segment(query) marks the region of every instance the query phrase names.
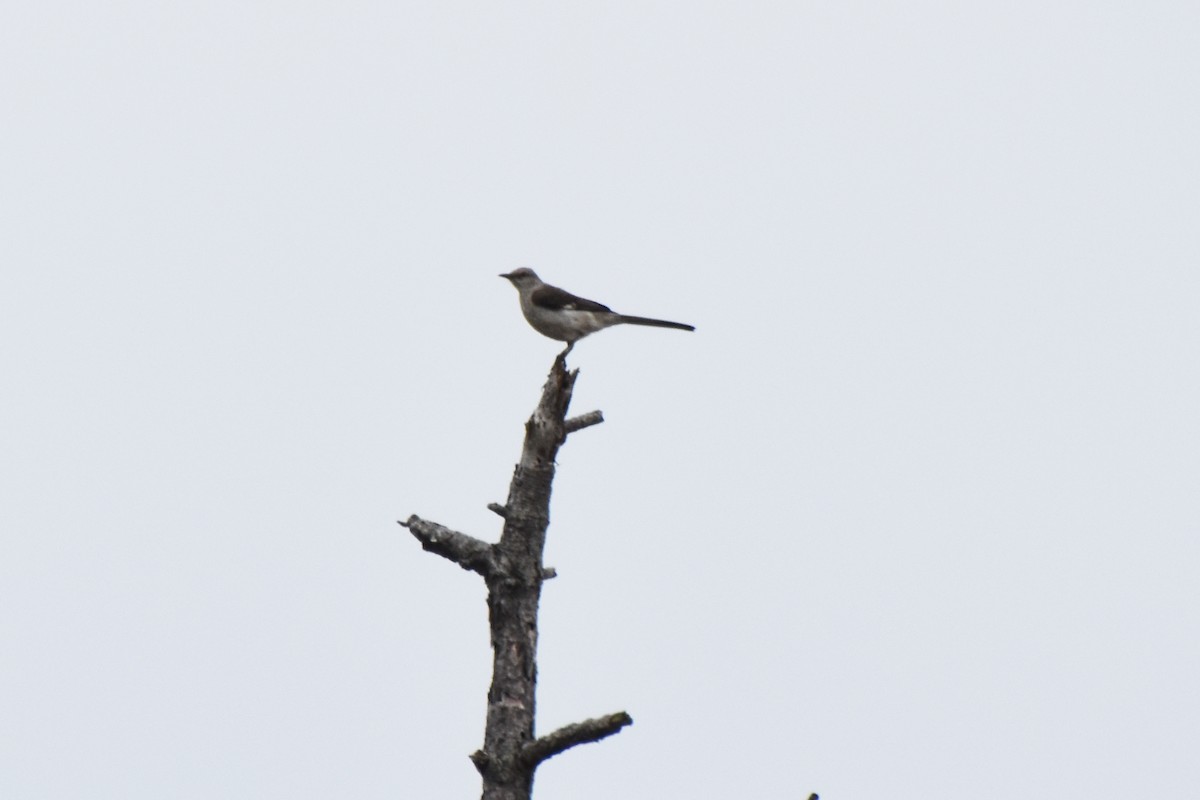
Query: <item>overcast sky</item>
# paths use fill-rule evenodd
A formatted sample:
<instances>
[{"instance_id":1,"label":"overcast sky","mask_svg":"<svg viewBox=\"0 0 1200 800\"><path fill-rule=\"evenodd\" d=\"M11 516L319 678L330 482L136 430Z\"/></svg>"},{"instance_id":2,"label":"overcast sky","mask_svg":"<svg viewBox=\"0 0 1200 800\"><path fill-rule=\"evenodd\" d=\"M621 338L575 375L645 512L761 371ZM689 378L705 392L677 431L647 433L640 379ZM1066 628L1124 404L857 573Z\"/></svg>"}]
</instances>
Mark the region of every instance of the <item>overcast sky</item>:
<instances>
[{"instance_id":1,"label":"overcast sky","mask_svg":"<svg viewBox=\"0 0 1200 800\"><path fill-rule=\"evenodd\" d=\"M1200 776L1200 20L1194 2L412 3L154 2L10 2L0 14L0 797L25 799L464 799L480 791L468 754L481 745L490 665L483 581L424 551L395 521L414 513L492 540L524 428L558 344L531 331L500 272L531 265L547 280L624 312L692 322L696 333L632 327L604 331L575 347L576 413L600 408L608 421L573 436L560 454L547 556L560 575L543 593L538 730L625 709L634 726L550 761L537 774L539 798L791 798L921 800L1195 797Z\"/></svg>"}]
</instances>

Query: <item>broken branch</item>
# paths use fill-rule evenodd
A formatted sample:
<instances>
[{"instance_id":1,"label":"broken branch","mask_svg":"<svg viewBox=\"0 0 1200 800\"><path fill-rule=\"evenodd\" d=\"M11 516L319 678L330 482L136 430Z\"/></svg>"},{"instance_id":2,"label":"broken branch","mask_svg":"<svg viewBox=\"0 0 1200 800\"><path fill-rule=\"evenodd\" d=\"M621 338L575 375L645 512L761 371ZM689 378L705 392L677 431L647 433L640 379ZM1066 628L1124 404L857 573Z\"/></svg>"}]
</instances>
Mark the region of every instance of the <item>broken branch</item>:
<instances>
[{"instance_id":1,"label":"broken branch","mask_svg":"<svg viewBox=\"0 0 1200 800\"><path fill-rule=\"evenodd\" d=\"M562 727L547 735L536 739L525 746L521 753L523 761L531 767L535 767L547 759L577 745L597 741L616 733L622 728L632 723L632 718L624 711L602 717L590 719Z\"/></svg>"},{"instance_id":2,"label":"broken branch","mask_svg":"<svg viewBox=\"0 0 1200 800\"><path fill-rule=\"evenodd\" d=\"M494 570L493 546L486 542L412 515L408 520L398 522L401 526L406 527L421 543L423 549L444 557L456 563L464 569L476 572L486 577Z\"/></svg>"}]
</instances>

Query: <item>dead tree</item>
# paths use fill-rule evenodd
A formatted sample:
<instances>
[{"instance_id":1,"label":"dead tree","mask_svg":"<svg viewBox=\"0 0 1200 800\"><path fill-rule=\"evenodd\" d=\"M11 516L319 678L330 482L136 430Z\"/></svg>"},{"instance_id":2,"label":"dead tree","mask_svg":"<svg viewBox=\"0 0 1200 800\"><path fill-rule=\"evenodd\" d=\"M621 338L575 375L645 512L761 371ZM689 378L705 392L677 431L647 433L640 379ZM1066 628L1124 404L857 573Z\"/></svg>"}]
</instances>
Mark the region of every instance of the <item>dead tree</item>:
<instances>
[{"instance_id":1,"label":"dead tree","mask_svg":"<svg viewBox=\"0 0 1200 800\"><path fill-rule=\"evenodd\" d=\"M566 371L565 353L556 359L545 384L540 402L528 422L521 457L511 481L507 502L502 506L494 503L487 506L505 520L500 540L493 544L414 516L401 523L419 540L423 548L482 576L487 585L491 643L495 656L483 747L470 756L483 779L483 800L530 800L535 770L543 761L574 746L603 739L633 722L624 711L565 726L544 736L535 736L536 655L538 635L538 607L543 582L555 575L542 564L556 454L569 434L604 421L598 410L570 419L566 418L577 371Z\"/></svg>"}]
</instances>

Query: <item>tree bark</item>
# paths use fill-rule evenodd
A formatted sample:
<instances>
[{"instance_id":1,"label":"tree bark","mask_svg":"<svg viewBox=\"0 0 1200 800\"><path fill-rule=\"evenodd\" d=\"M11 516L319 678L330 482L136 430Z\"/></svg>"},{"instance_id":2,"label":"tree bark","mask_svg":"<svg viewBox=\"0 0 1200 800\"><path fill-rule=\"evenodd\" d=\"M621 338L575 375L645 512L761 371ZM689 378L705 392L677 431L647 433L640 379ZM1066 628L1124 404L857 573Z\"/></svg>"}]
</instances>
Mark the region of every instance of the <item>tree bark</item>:
<instances>
[{"instance_id":1,"label":"tree bark","mask_svg":"<svg viewBox=\"0 0 1200 800\"><path fill-rule=\"evenodd\" d=\"M530 800L535 769L543 761L576 745L601 740L633 722L625 711L567 726L539 739L535 735L535 694L537 674L538 610L542 583L555 575L542 564L556 455L569 434L604 421L598 410L570 419L566 417L577 372L565 370L565 353L556 358L543 389L541 400L527 424L520 462L516 465L505 505L489 504L489 508L505 520L500 540L494 545L414 516L403 523L425 548L481 575L487 583L490 626L494 660L483 747L470 756L483 779L483 800Z\"/></svg>"}]
</instances>

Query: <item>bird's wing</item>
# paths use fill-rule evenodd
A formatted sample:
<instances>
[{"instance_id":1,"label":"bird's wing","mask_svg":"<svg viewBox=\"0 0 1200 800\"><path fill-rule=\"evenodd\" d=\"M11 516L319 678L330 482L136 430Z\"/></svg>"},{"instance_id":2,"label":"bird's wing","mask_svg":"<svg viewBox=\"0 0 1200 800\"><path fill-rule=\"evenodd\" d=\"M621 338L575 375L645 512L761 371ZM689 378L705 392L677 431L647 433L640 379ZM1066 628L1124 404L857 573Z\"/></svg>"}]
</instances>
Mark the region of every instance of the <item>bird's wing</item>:
<instances>
[{"instance_id":1,"label":"bird's wing","mask_svg":"<svg viewBox=\"0 0 1200 800\"><path fill-rule=\"evenodd\" d=\"M550 285L543 285L532 292L531 297L533 304L539 307L552 310L572 310L598 312L612 312L609 308L597 302L578 297L566 291Z\"/></svg>"}]
</instances>

